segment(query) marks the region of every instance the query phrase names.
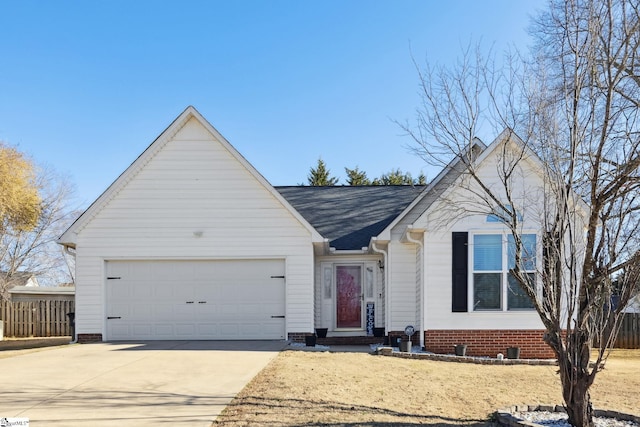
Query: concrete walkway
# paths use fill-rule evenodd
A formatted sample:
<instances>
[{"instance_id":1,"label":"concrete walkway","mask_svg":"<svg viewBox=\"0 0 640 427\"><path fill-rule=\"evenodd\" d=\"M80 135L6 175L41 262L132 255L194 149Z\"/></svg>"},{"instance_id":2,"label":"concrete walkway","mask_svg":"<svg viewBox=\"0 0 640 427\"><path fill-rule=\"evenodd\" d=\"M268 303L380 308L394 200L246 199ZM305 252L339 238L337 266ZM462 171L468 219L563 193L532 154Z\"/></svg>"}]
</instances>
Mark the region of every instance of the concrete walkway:
<instances>
[{"instance_id":1,"label":"concrete walkway","mask_svg":"<svg viewBox=\"0 0 640 427\"><path fill-rule=\"evenodd\" d=\"M208 426L235 396L287 344L281 341L225 342L215 341L161 341L163 342L78 344L19 354L0 360L2 395L0 402L0 417L29 417L31 427L46 426L157 426L161 425L182 426Z\"/></svg>"}]
</instances>

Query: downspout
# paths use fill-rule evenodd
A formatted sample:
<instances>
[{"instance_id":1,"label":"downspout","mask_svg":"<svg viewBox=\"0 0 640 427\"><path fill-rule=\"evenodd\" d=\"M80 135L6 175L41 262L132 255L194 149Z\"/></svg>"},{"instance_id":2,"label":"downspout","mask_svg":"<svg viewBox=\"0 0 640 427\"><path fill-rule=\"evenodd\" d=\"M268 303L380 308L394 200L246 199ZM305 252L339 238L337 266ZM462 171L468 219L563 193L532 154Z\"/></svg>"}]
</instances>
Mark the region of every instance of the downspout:
<instances>
[{"instance_id":1,"label":"downspout","mask_svg":"<svg viewBox=\"0 0 640 427\"><path fill-rule=\"evenodd\" d=\"M383 258L384 273L384 280L385 286L384 290L385 294L385 323L384 325L386 333L389 331L389 309L390 305L389 303L390 299L389 284L389 275L388 254L385 250L378 248L376 245L377 238L372 236L371 243L371 247L373 251L377 253L382 254Z\"/></svg>"},{"instance_id":2,"label":"downspout","mask_svg":"<svg viewBox=\"0 0 640 427\"><path fill-rule=\"evenodd\" d=\"M64 252L69 255L76 259L76 250L67 245L63 245ZM72 340L69 344L76 344L77 342L77 335L75 325L75 317L73 320L74 324L73 329L73 335ZM74 295L74 303L75 301L75 293Z\"/></svg>"},{"instance_id":3,"label":"downspout","mask_svg":"<svg viewBox=\"0 0 640 427\"><path fill-rule=\"evenodd\" d=\"M411 237L411 230L413 229L413 225L408 225L406 233L406 238L408 241L417 245L421 248L421 260L420 258L421 266L421 280L420 287L421 285L420 310L420 323L419 327L420 341L420 345L423 349L425 345L424 339L425 327L424 328L425 318L425 278L424 247L424 243Z\"/></svg>"}]
</instances>

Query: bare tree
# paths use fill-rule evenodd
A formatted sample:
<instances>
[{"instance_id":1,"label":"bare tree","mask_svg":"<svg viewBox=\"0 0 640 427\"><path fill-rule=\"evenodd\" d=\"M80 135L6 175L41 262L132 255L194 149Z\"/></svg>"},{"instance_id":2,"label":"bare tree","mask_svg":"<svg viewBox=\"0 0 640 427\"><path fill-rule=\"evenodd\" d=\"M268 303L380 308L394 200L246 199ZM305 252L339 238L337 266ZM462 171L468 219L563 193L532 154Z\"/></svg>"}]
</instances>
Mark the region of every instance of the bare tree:
<instances>
[{"instance_id":1,"label":"bare tree","mask_svg":"<svg viewBox=\"0 0 640 427\"><path fill-rule=\"evenodd\" d=\"M531 59L520 62L518 56L508 58L506 67L496 70L493 56L467 50L458 64L449 68L419 67L422 102L414 125L402 125L413 139L415 152L432 164L443 165L457 157L461 175L459 188L467 196L450 201L451 211L442 214L443 222L474 214L492 214L501 221L513 236L515 264L509 272L529 298L546 328L545 342L552 348L558 360L563 397L571 425L593 426L593 411L588 390L604 365L619 328L622 311L640 285L640 122L640 15L637 1L550 0L549 9L538 16L531 32L537 42ZM493 178L487 178L478 160L483 147L474 137L491 125L506 129L501 137ZM536 220L542 234L542 246L537 249L543 256L535 275L529 274L531 253L523 239L523 214ZM544 179L538 187L526 188L528 164L533 162L544 170ZM615 294L618 305L611 303ZM595 348L594 362L589 362Z\"/></svg>"},{"instance_id":2,"label":"bare tree","mask_svg":"<svg viewBox=\"0 0 640 427\"><path fill-rule=\"evenodd\" d=\"M15 286L15 278L26 272L37 276L42 285L52 285L73 282L73 258L65 254L60 246L56 244L56 240L79 214L70 207L70 201L73 191L73 186L68 179L57 174L49 169L42 169L35 180L39 189L40 205L40 214L34 227L26 230L21 227L8 226L0 230L0 297L6 298L10 287Z\"/></svg>"}]
</instances>

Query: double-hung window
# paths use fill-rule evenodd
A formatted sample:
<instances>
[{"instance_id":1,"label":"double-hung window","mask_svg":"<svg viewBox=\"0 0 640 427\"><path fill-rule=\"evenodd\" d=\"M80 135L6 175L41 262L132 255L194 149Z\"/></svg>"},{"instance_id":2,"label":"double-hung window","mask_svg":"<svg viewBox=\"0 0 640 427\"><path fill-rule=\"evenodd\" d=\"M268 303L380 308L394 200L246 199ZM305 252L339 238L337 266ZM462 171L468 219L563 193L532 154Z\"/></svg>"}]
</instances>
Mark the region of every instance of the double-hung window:
<instances>
[{"instance_id":1,"label":"double-hung window","mask_svg":"<svg viewBox=\"0 0 640 427\"><path fill-rule=\"evenodd\" d=\"M496 234L474 234L473 238L472 253L473 306L473 310L509 310L532 309L533 305L529 297L509 271L515 267L515 243L512 235ZM536 278L536 234L524 234L520 236L522 241L522 266L527 275L529 286L535 286Z\"/></svg>"}]
</instances>

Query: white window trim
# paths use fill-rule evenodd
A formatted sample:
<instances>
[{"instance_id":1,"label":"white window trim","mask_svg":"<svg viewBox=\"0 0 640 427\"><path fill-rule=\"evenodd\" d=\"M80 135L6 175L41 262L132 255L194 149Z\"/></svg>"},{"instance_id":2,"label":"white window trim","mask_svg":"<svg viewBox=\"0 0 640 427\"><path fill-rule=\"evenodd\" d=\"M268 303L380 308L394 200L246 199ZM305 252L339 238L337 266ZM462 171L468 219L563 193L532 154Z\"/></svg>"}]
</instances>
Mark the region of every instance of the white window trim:
<instances>
[{"instance_id":1,"label":"white window trim","mask_svg":"<svg viewBox=\"0 0 640 427\"><path fill-rule=\"evenodd\" d=\"M467 280L468 298L468 313L497 313L501 312L516 313L531 313L536 308L518 308L509 310L508 305L508 282L506 266L508 265L508 252L507 248L508 236L512 234L509 230L501 229L468 230L468 245L467 264L468 276ZM474 237L477 235L495 235L497 234L501 235L502 253L502 261L503 269L499 271L482 271L482 273L502 273L500 293L500 309L475 309L474 292L475 291L474 284ZM536 259L535 270L527 270L527 272L534 272L536 276L535 286L537 295L541 291L539 270L540 272L541 255L540 236L538 232L534 230L524 229L519 233L520 235L531 234L536 236Z\"/></svg>"}]
</instances>

